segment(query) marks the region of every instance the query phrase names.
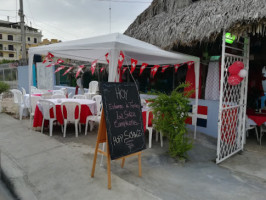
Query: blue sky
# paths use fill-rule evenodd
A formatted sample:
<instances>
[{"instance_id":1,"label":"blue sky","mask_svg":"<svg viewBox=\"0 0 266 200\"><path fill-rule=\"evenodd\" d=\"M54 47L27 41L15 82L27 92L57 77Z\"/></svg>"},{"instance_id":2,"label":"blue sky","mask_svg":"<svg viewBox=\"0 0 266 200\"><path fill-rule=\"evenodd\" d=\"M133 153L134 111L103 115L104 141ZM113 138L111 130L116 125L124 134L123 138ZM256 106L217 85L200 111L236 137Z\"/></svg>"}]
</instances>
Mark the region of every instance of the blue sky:
<instances>
[{"instance_id":1,"label":"blue sky","mask_svg":"<svg viewBox=\"0 0 266 200\"><path fill-rule=\"evenodd\" d=\"M49 38L47 39L55 38L64 41L90 37L110 33L110 21L109 14L110 16L109 7L110 3L109 0L24 0L24 12L26 17L25 20L28 25L32 24L32 26L41 30L43 34L43 38ZM111 0L111 32L118 32L123 33L126 29L136 18L140 14L151 4L152 0ZM0 19L7 20L7 16L10 16L10 21L19 21L16 10L19 9L19 0L0 0Z\"/></svg>"}]
</instances>

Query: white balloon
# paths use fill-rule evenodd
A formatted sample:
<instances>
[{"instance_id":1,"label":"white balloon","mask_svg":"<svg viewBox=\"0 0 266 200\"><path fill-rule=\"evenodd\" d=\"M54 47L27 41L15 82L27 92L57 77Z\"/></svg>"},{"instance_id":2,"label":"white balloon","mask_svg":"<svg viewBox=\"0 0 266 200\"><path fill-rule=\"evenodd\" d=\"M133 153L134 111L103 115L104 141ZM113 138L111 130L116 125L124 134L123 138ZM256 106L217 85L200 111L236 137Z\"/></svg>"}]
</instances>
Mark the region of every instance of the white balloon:
<instances>
[{"instance_id":1,"label":"white balloon","mask_svg":"<svg viewBox=\"0 0 266 200\"><path fill-rule=\"evenodd\" d=\"M245 69L241 69L243 70L240 70L239 74L238 72L239 77L245 78L247 75L247 70Z\"/></svg>"}]
</instances>

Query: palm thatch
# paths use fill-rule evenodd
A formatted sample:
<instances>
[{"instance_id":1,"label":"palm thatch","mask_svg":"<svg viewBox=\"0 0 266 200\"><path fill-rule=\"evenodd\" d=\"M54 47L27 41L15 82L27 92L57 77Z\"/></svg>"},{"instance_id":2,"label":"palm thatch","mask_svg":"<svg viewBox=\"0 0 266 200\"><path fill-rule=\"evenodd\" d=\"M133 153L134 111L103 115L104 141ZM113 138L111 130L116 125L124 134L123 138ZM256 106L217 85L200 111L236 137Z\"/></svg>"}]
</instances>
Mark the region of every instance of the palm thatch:
<instances>
[{"instance_id":1,"label":"palm thatch","mask_svg":"<svg viewBox=\"0 0 266 200\"><path fill-rule=\"evenodd\" d=\"M196 44L196 43L205 41L207 42L214 41L223 30L229 31L237 35L241 35L247 33L266 35L266 0L202 0L193 3L191 0L154 0L150 7L145 10L129 27L125 32L125 34L130 36L153 44L165 49L170 49L174 46L182 45L185 46L191 46Z\"/></svg>"}]
</instances>

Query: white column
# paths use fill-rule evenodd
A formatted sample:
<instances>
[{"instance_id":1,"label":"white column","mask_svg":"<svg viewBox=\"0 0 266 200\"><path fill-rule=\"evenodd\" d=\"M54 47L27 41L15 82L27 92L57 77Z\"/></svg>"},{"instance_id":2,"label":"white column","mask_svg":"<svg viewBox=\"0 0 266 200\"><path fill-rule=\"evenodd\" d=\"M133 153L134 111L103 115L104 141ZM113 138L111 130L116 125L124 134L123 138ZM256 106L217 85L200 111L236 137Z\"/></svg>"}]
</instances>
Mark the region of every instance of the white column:
<instances>
[{"instance_id":1,"label":"white column","mask_svg":"<svg viewBox=\"0 0 266 200\"><path fill-rule=\"evenodd\" d=\"M119 53L120 51L116 49L112 49L114 50L111 50L110 54L109 71L108 82L115 82L116 79L116 82L119 82L119 78L117 69L118 65L118 61Z\"/></svg>"},{"instance_id":2,"label":"white column","mask_svg":"<svg viewBox=\"0 0 266 200\"><path fill-rule=\"evenodd\" d=\"M193 115L195 119L194 134L194 139L196 139L197 123L197 119L198 103L199 87L199 83L200 67L200 60L199 60L197 61L196 61L194 66L195 74L196 85L195 88L195 106L196 106L194 115Z\"/></svg>"}]
</instances>

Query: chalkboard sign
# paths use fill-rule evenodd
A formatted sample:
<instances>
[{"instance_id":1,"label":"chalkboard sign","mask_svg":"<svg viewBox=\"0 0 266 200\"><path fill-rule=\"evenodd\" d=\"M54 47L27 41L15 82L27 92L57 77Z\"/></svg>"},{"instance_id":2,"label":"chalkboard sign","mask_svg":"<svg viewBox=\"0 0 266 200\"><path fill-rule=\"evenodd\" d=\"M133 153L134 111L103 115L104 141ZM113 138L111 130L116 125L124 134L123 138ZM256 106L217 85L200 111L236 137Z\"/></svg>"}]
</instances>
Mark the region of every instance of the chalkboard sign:
<instances>
[{"instance_id":1,"label":"chalkboard sign","mask_svg":"<svg viewBox=\"0 0 266 200\"><path fill-rule=\"evenodd\" d=\"M105 115L108 139L110 154L112 160L115 159L138 152L146 148L145 141L142 115L141 111L141 107L139 95L136 87L134 83L102 83L100 88L102 96L104 113Z\"/></svg>"}]
</instances>

